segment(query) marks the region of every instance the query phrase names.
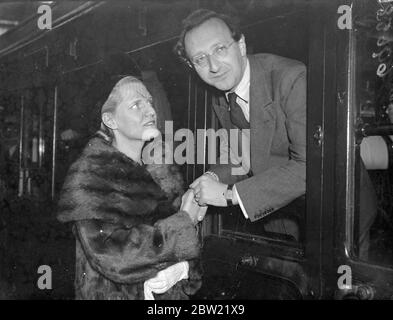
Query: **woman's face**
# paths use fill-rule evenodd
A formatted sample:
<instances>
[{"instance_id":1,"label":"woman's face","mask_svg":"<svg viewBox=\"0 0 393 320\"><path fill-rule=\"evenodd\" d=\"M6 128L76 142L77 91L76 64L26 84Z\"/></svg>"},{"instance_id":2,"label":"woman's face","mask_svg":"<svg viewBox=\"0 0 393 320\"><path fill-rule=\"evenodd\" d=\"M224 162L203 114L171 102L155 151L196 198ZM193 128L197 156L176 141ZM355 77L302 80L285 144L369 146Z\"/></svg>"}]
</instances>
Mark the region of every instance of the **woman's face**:
<instances>
[{"instance_id":1,"label":"woman's face","mask_svg":"<svg viewBox=\"0 0 393 320\"><path fill-rule=\"evenodd\" d=\"M140 82L135 81L124 86L121 90L122 101L117 107L113 115L114 120L116 125L114 129L121 135L127 139L148 141L160 134L156 126L157 124L156 113L152 105L152 97L144 85Z\"/></svg>"}]
</instances>

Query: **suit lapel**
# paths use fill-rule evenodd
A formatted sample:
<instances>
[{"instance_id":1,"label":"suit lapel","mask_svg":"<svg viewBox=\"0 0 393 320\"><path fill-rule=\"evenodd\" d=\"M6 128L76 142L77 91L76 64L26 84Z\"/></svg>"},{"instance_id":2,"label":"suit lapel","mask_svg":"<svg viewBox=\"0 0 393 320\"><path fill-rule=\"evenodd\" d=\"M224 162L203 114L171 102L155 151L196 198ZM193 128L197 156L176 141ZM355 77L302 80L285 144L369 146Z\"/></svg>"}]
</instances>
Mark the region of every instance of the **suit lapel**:
<instances>
[{"instance_id":1,"label":"suit lapel","mask_svg":"<svg viewBox=\"0 0 393 320\"><path fill-rule=\"evenodd\" d=\"M270 82L267 81L267 74L262 65L254 56L248 56L250 67L250 99L249 103L250 109L250 117L251 163L251 167L254 173L258 173L264 171L268 165L268 158L270 154L270 149L274 131L275 116L271 108L273 102L272 99L272 90L270 86Z\"/></svg>"}]
</instances>

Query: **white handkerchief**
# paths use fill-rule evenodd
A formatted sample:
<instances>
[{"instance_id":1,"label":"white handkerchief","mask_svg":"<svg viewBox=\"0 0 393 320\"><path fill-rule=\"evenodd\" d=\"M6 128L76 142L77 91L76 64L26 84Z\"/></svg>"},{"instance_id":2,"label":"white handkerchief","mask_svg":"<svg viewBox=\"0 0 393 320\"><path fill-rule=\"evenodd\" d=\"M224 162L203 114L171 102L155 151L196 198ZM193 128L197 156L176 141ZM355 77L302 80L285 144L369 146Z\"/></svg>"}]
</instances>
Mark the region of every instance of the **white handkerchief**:
<instances>
[{"instance_id":1,"label":"white handkerchief","mask_svg":"<svg viewBox=\"0 0 393 320\"><path fill-rule=\"evenodd\" d=\"M188 261L182 261L171 266L157 273L156 277L149 279L144 282L144 290L145 300L154 300L154 296L153 293L160 294L164 293L174 286L177 282L188 278L189 266Z\"/></svg>"}]
</instances>

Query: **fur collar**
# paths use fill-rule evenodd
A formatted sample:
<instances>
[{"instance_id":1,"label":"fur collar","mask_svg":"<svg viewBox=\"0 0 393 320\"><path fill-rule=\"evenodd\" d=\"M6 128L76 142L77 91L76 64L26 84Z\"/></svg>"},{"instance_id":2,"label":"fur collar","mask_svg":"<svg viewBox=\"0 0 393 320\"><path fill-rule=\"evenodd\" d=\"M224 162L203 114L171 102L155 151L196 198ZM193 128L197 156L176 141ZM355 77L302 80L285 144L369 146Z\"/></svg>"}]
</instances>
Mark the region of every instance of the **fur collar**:
<instances>
[{"instance_id":1,"label":"fur collar","mask_svg":"<svg viewBox=\"0 0 393 320\"><path fill-rule=\"evenodd\" d=\"M180 174L175 166L161 165L144 166L138 164L113 147L100 137L94 137L89 142L80 157L70 168L62 189L58 206L58 219L62 222L74 221L88 219L101 219L109 222L128 221L130 225L137 223L143 223L152 222L163 217L174 213L176 209L172 204L174 198L183 192L182 179Z\"/></svg>"}]
</instances>

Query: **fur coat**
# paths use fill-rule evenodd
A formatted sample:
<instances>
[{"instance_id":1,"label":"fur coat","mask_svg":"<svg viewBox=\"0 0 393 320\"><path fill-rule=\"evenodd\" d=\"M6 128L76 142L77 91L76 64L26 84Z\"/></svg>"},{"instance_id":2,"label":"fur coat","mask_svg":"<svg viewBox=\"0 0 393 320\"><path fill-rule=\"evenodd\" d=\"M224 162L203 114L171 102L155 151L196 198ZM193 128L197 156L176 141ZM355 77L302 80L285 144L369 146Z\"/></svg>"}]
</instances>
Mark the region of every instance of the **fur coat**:
<instances>
[{"instance_id":1,"label":"fur coat","mask_svg":"<svg viewBox=\"0 0 393 320\"><path fill-rule=\"evenodd\" d=\"M197 230L186 212L177 210L175 203L179 203L178 198L183 192L181 176L174 165L139 165L97 135L89 141L81 156L70 168L61 192L57 215L59 221L73 223L73 231L76 238L76 262L75 289L76 299L144 299L143 285L144 281L155 276L157 272L177 262L186 260L190 263L189 279L180 281L163 295L155 295L155 299L186 299L197 291L201 284L201 273L199 267L200 244Z\"/></svg>"}]
</instances>

